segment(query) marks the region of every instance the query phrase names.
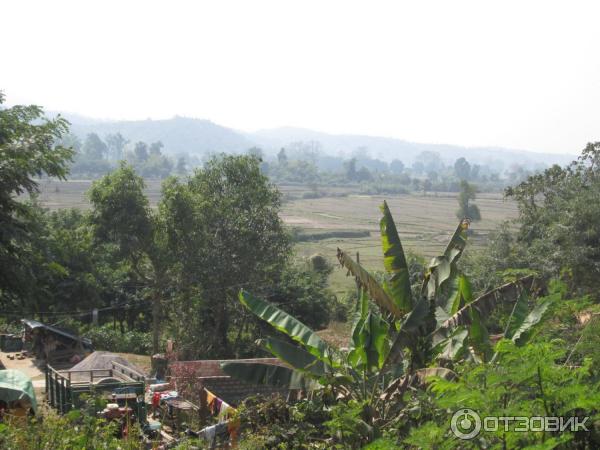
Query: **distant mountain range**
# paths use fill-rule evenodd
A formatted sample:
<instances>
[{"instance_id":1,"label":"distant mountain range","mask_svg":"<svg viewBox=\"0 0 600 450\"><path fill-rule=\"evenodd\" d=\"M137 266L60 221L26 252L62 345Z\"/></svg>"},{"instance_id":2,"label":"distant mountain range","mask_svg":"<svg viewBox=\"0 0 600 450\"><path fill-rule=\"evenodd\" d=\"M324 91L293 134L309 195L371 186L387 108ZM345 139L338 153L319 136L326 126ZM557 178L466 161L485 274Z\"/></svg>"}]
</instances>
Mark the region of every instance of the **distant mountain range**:
<instances>
[{"instance_id":1,"label":"distant mountain range","mask_svg":"<svg viewBox=\"0 0 600 450\"><path fill-rule=\"evenodd\" d=\"M164 152L172 154L180 154L185 153L199 157L209 153L225 152L230 153L241 153L252 147L260 147L267 156L273 156L280 148L289 146L299 142L317 144L320 153L325 155L350 157L357 150L388 162L394 159L402 160L406 164L411 164L419 153L426 151L437 152L446 163L452 163L458 158L462 156L475 163L507 166L514 163L518 163L529 168L541 168L555 163L563 165L574 159L575 155L538 153L530 151L491 147L464 147L455 145L415 143L393 138L358 135L335 135L304 129L288 127L262 130L251 133L239 131L204 120L180 117L164 120L119 121L98 120L71 114L63 114L71 123L71 131L83 139L86 134L94 132L103 137L110 133L119 133L132 142L141 141L152 142L160 140L164 145Z\"/></svg>"}]
</instances>

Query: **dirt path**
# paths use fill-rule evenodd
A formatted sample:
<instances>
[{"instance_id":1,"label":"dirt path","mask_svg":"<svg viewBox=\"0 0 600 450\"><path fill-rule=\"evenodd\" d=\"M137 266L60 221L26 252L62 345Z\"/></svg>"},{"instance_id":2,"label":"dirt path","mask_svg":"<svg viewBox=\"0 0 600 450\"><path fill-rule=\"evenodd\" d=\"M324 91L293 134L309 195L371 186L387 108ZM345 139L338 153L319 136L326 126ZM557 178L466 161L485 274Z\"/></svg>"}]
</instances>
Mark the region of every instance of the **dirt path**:
<instances>
[{"instance_id":1,"label":"dirt path","mask_svg":"<svg viewBox=\"0 0 600 450\"><path fill-rule=\"evenodd\" d=\"M6 369L14 369L19 370L29 377L33 380L45 380L45 372L39 367L43 367L43 362L27 358L20 360L15 357L15 359L8 359L9 355L13 356L20 353L14 353L0 352L0 362L4 367Z\"/></svg>"}]
</instances>

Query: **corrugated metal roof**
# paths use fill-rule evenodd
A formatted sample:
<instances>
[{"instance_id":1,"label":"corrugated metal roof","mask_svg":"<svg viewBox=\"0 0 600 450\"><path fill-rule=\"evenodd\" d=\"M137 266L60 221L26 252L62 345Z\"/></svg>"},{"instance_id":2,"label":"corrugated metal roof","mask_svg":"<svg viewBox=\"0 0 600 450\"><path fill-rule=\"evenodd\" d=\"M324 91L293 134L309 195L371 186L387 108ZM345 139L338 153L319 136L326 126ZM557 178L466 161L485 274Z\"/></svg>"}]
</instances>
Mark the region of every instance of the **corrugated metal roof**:
<instances>
[{"instance_id":1,"label":"corrugated metal roof","mask_svg":"<svg viewBox=\"0 0 600 450\"><path fill-rule=\"evenodd\" d=\"M75 335L53 326L44 324L35 320L29 319L22 319L21 321L28 327L32 329L41 328L75 341L80 341L89 347L92 347L92 341L88 338L86 338Z\"/></svg>"}]
</instances>

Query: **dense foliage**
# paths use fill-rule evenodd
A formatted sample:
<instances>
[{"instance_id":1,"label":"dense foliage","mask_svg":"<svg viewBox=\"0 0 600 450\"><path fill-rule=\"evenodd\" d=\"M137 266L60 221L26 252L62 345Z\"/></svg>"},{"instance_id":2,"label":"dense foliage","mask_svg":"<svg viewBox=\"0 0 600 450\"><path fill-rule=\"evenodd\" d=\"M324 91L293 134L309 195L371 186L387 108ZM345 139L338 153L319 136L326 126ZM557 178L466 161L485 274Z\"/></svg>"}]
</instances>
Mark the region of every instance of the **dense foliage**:
<instances>
[{"instance_id":1,"label":"dense foliage","mask_svg":"<svg viewBox=\"0 0 600 450\"><path fill-rule=\"evenodd\" d=\"M527 263L530 268L549 274L557 275L563 268L571 279L571 286L583 291L597 290L600 271L600 205L598 201L600 193L600 143L589 143L578 160L564 168L555 166L542 173L533 176L517 186L507 190L507 195L517 200L519 207L519 217L520 229L516 244L527 248Z\"/></svg>"},{"instance_id":2,"label":"dense foliage","mask_svg":"<svg viewBox=\"0 0 600 450\"><path fill-rule=\"evenodd\" d=\"M38 276L37 267L40 262L34 247L39 234L35 207L17 200L17 196L24 193L35 196L38 186L36 178L42 176L52 176L63 179L67 176L69 158L73 157L70 149L54 144L67 130L67 122L59 117L53 120L45 119L41 108L34 106L14 106L10 108L1 108L5 96L0 91L0 268L0 304L9 305L9 309L22 307L23 298L33 294L30 290L32 280Z\"/></svg>"}]
</instances>

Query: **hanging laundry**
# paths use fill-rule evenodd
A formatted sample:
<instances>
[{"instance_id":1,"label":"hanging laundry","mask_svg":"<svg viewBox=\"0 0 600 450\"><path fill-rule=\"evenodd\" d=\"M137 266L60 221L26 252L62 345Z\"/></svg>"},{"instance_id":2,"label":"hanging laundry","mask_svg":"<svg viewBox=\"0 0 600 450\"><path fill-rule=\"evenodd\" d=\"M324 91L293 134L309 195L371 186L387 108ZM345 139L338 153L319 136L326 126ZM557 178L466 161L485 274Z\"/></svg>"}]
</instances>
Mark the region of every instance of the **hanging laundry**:
<instances>
[{"instance_id":1,"label":"hanging laundry","mask_svg":"<svg viewBox=\"0 0 600 450\"><path fill-rule=\"evenodd\" d=\"M227 424L227 428L230 438L230 442L232 446L232 447L236 447L239 434L240 425L240 421L239 416L235 418L230 420Z\"/></svg>"},{"instance_id":2,"label":"hanging laundry","mask_svg":"<svg viewBox=\"0 0 600 450\"><path fill-rule=\"evenodd\" d=\"M219 421L220 423L225 421L228 417L229 413L231 409L230 405L223 401L221 404L221 407L219 413Z\"/></svg>"},{"instance_id":3,"label":"hanging laundry","mask_svg":"<svg viewBox=\"0 0 600 450\"><path fill-rule=\"evenodd\" d=\"M215 434L220 436L228 433L228 428L227 423L220 423L215 426Z\"/></svg>"},{"instance_id":4,"label":"hanging laundry","mask_svg":"<svg viewBox=\"0 0 600 450\"><path fill-rule=\"evenodd\" d=\"M205 389L207 401L207 405L210 407L211 407L216 397L216 396L212 394L212 393Z\"/></svg>"},{"instance_id":5,"label":"hanging laundry","mask_svg":"<svg viewBox=\"0 0 600 450\"><path fill-rule=\"evenodd\" d=\"M207 407L208 411L212 414L214 414L213 412L215 407L215 403L216 397L215 395L206 390L205 389L207 401Z\"/></svg>"},{"instance_id":6,"label":"hanging laundry","mask_svg":"<svg viewBox=\"0 0 600 450\"><path fill-rule=\"evenodd\" d=\"M217 425L213 425L204 429L204 436L211 446L215 439L217 427Z\"/></svg>"}]
</instances>

